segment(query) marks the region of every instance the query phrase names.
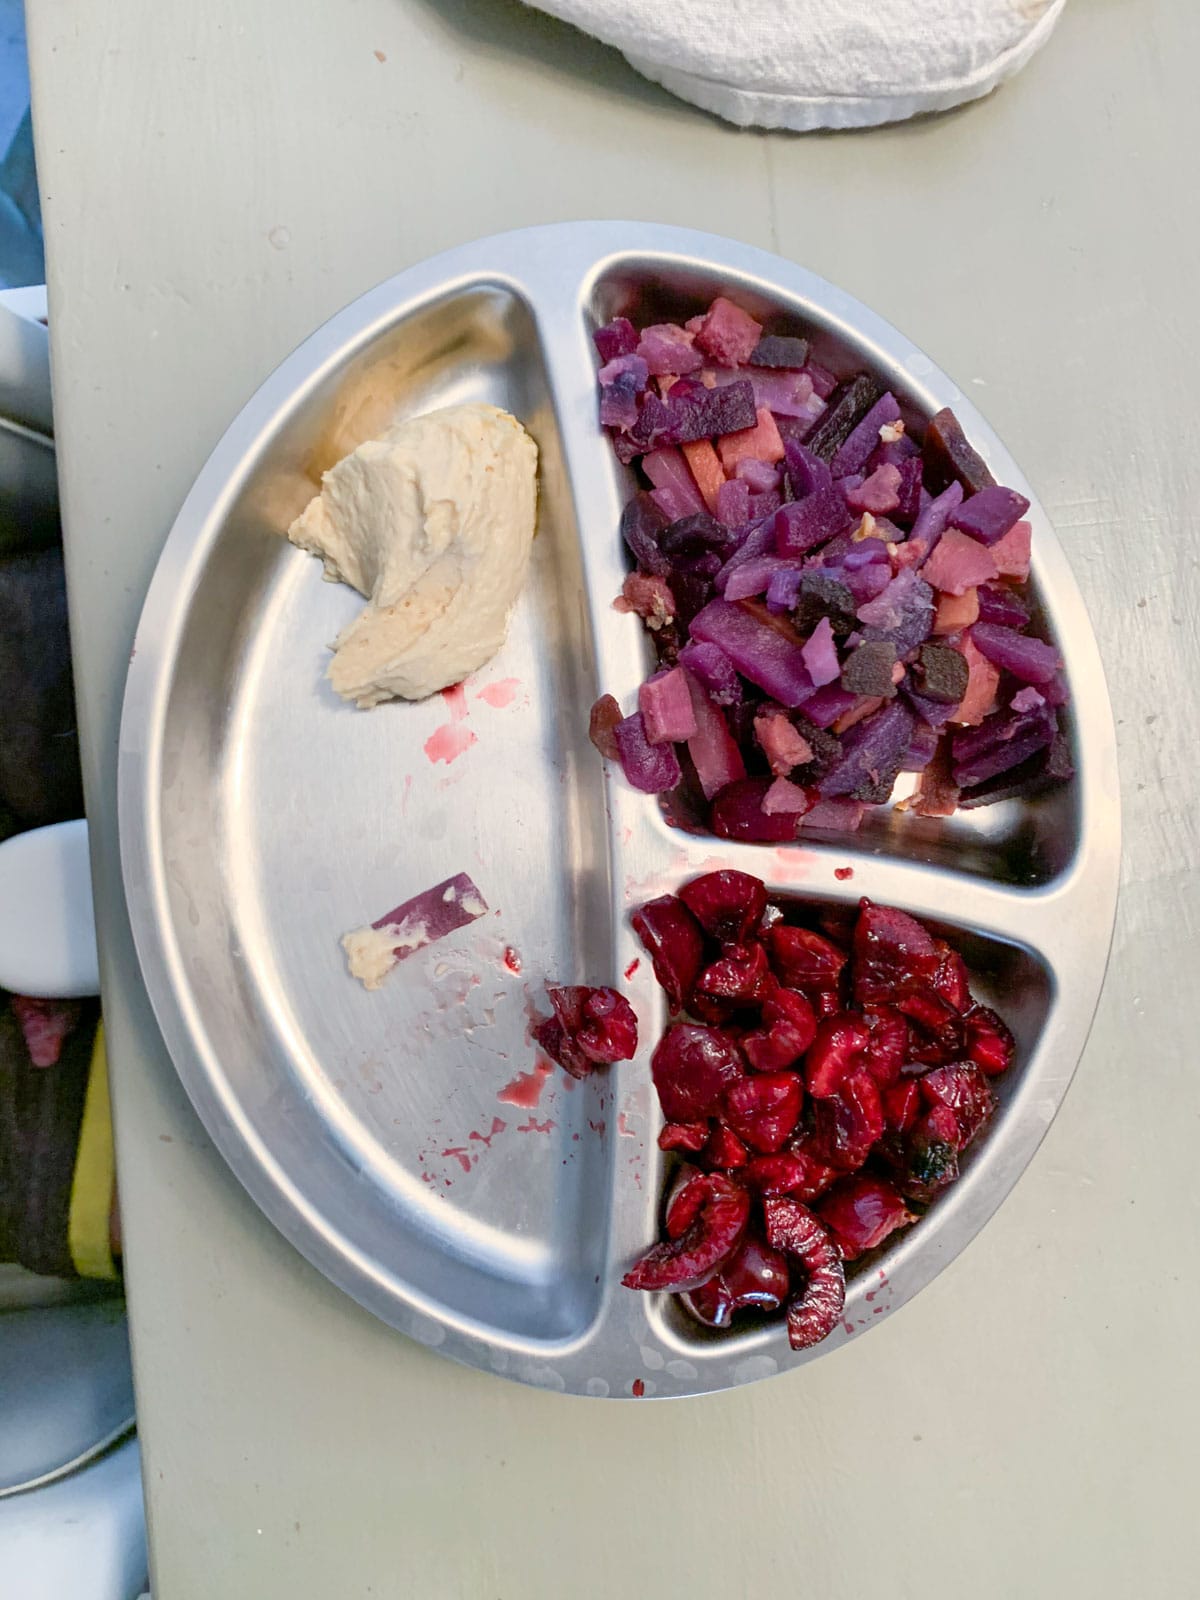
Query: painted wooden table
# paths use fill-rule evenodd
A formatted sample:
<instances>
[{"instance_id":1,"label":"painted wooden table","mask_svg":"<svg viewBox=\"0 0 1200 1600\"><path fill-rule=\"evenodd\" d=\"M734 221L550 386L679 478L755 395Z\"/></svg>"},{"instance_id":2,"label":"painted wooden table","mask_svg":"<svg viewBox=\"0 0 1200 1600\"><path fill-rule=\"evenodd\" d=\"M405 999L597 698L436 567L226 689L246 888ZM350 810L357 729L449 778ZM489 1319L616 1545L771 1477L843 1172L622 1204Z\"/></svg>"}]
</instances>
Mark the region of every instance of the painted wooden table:
<instances>
[{"instance_id":1,"label":"painted wooden table","mask_svg":"<svg viewBox=\"0 0 1200 1600\"><path fill-rule=\"evenodd\" d=\"M116 1L90 8L40 2L28 17L38 154L44 198L60 456L156 1595L162 1600L381 1595L428 1599L798 1591L832 1597L1176 1596L1200 1592L1193 1531L1194 1444L1200 1425L1196 1073L1198 545L1195 352L1200 243L1194 192L1200 12L1175 0L1079 0L1028 72L983 104L937 119L858 135L798 138L731 131L638 80L613 53L501 0ZM1018 1189L981 1237L927 1292L862 1342L784 1379L671 1407L574 1402L457 1368L380 1326L324 1282L267 1226L213 1152L174 1078L140 985L121 898L114 804L118 712L131 637L160 545L191 479L231 415L276 362L318 322L374 282L445 245L527 223L589 216L653 218L735 235L801 260L878 308L972 391L1039 489L1082 583L1106 659L1121 741L1126 837L1122 908L1100 1017L1066 1107Z\"/></svg>"}]
</instances>

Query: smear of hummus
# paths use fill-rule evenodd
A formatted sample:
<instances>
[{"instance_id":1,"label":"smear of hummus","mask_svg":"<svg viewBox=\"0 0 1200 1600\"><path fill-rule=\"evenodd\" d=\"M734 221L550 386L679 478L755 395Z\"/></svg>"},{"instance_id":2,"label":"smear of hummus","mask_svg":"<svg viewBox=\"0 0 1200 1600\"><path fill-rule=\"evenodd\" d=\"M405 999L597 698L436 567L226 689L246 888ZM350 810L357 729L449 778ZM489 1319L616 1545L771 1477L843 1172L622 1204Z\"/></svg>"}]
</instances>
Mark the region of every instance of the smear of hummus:
<instances>
[{"instance_id":1,"label":"smear of hummus","mask_svg":"<svg viewBox=\"0 0 1200 1600\"><path fill-rule=\"evenodd\" d=\"M444 409L398 423L378 439L365 441L323 476L321 491L288 529L291 542L323 559L327 579L349 583L369 600L364 610L337 638L328 676L338 694L365 709L391 697L421 699L458 682L490 660L504 642L511 610L525 580L536 519L536 445L514 417L491 405L473 403Z\"/></svg>"}]
</instances>

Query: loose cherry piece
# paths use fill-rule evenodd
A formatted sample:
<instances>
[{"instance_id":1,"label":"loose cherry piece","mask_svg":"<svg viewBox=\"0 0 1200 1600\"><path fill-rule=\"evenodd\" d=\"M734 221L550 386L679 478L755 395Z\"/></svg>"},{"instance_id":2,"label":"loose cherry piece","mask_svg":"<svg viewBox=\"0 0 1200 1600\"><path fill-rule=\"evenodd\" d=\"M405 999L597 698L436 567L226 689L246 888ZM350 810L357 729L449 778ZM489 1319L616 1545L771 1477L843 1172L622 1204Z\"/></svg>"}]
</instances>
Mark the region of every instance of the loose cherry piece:
<instances>
[{"instance_id":1,"label":"loose cherry piece","mask_svg":"<svg viewBox=\"0 0 1200 1600\"><path fill-rule=\"evenodd\" d=\"M880 1006L873 1009L867 1016L870 1036L867 1048L867 1066L882 1090L898 1082L907 1055L908 1027L905 1017L894 1007Z\"/></svg>"},{"instance_id":2,"label":"loose cherry piece","mask_svg":"<svg viewBox=\"0 0 1200 1600\"><path fill-rule=\"evenodd\" d=\"M744 1143L725 1122L717 1122L703 1151L703 1159L709 1167L726 1171L744 1168L749 1160L749 1154Z\"/></svg>"},{"instance_id":3,"label":"loose cherry piece","mask_svg":"<svg viewBox=\"0 0 1200 1600\"><path fill-rule=\"evenodd\" d=\"M696 992L708 998L740 1007L753 1004L761 998L772 979L765 950L759 942L747 944L728 944L723 946L721 956L704 969L696 981Z\"/></svg>"},{"instance_id":4,"label":"loose cherry piece","mask_svg":"<svg viewBox=\"0 0 1200 1600\"><path fill-rule=\"evenodd\" d=\"M882 1179L866 1174L860 1174L841 1179L821 1200L815 1208L817 1216L831 1235L843 1259L849 1261L876 1247L894 1231L917 1220L916 1214L908 1209L903 1198L894 1186Z\"/></svg>"},{"instance_id":5,"label":"loose cherry piece","mask_svg":"<svg viewBox=\"0 0 1200 1600\"><path fill-rule=\"evenodd\" d=\"M749 1233L735 1254L726 1265L704 1283L682 1297L687 1309L705 1325L717 1328L728 1327L736 1310L748 1308L766 1312L779 1310L786 1301L790 1288L790 1274L785 1256Z\"/></svg>"},{"instance_id":6,"label":"loose cherry piece","mask_svg":"<svg viewBox=\"0 0 1200 1600\"><path fill-rule=\"evenodd\" d=\"M723 943L744 943L758 928L767 904L766 888L760 879L736 870L720 870L697 877L680 889L679 897L692 913L706 933Z\"/></svg>"},{"instance_id":7,"label":"loose cherry piece","mask_svg":"<svg viewBox=\"0 0 1200 1600\"><path fill-rule=\"evenodd\" d=\"M724 1091L744 1074L741 1054L734 1039L720 1029L693 1023L679 1022L669 1027L656 1047L651 1060L651 1071L664 1115L671 1122L696 1122L717 1112Z\"/></svg>"},{"instance_id":8,"label":"loose cherry piece","mask_svg":"<svg viewBox=\"0 0 1200 1600\"><path fill-rule=\"evenodd\" d=\"M731 1257L740 1243L750 1215L750 1196L745 1190L719 1173L707 1173L693 1177L675 1201L678 1207L689 1190L695 1190L694 1201L690 1196L683 1209L691 1209L691 1220L677 1236L655 1243L621 1280L626 1287L639 1290L679 1292L696 1288Z\"/></svg>"},{"instance_id":9,"label":"loose cherry piece","mask_svg":"<svg viewBox=\"0 0 1200 1600\"><path fill-rule=\"evenodd\" d=\"M703 1149L708 1141L710 1131L708 1121L687 1123L667 1122L659 1133L657 1141L659 1148L664 1151L683 1151L689 1153L697 1153Z\"/></svg>"},{"instance_id":10,"label":"loose cherry piece","mask_svg":"<svg viewBox=\"0 0 1200 1600\"><path fill-rule=\"evenodd\" d=\"M697 922L685 905L676 896L664 895L644 904L632 914L631 923L651 958L656 979L667 994L671 1012L677 1012L687 1004L703 962L703 935Z\"/></svg>"},{"instance_id":11,"label":"loose cherry piece","mask_svg":"<svg viewBox=\"0 0 1200 1600\"><path fill-rule=\"evenodd\" d=\"M822 1019L817 1026L814 1039L805 1057L805 1082L810 1094L816 1098L828 1097L837 1093L848 1076L866 1063L870 1039L869 1030L860 1016L846 1011Z\"/></svg>"},{"instance_id":12,"label":"loose cherry piece","mask_svg":"<svg viewBox=\"0 0 1200 1600\"><path fill-rule=\"evenodd\" d=\"M781 984L810 993L815 991L836 989L848 956L832 942L812 930L779 923L772 927L768 935L768 946L772 966Z\"/></svg>"},{"instance_id":13,"label":"loose cherry piece","mask_svg":"<svg viewBox=\"0 0 1200 1600\"><path fill-rule=\"evenodd\" d=\"M938 956L938 966L933 978L932 987L939 997L959 1013L965 1013L972 1005L967 967L960 954L943 941L934 940Z\"/></svg>"},{"instance_id":14,"label":"loose cherry piece","mask_svg":"<svg viewBox=\"0 0 1200 1600\"><path fill-rule=\"evenodd\" d=\"M895 1003L897 1008L917 1026L910 1029L907 1050L910 1058L932 1065L942 1065L960 1057L964 1051L965 1028L961 1017L948 1003L931 991L900 996Z\"/></svg>"},{"instance_id":15,"label":"loose cherry piece","mask_svg":"<svg viewBox=\"0 0 1200 1600\"><path fill-rule=\"evenodd\" d=\"M919 1111L921 1100L919 1081L914 1078L908 1078L884 1089L882 1095L886 1129L891 1132L906 1132L913 1126Z\"/></svg>"},{"instance_id":16,"label":"loose cherry piece","mask_svg":"<svg viewBox=\"0 0 1200 1600\"><path fill-rule=\"evenodd\" d=\"M1015 1050L1015 1040L1009 1028L993 1009L983 1006L974 1006L965 1017L966 1051L971 1060L991 1077L1004 1072L1010 1064Z\"/></svg>"},{"instance_id":17,"label":"loose cherry piece","mask_svg":"<svg viewBox=\"0 0 1200 1600\"><path fill-rule=\"evenodd\" d=\"M884 1129L883 1110L879 1090L869 1070L863 1068L849 1076L835 1095L813 1102L813 1152L819 1160L847 1171L857 1170L866 1160L875 1141L882 1136Z\"/></svg>"},{"instance_id":18,"label":"loose cherry piece","mask_svg":"<svg viewBox=\"0 0 1200 1600\"><path fill-rule=\"evenodd\" d=\"M894 1146L885 1146L885 1154L889 1155L897 1187L909 1198L927 1204L959 1176L958 1157L959 1129L956 1114L943 1104L932 1108L917 1120L907 1135L902 1136Z\"/></svg>"},{"instance_id":19,"label":"loose cherry piece","mask_svg":"<svg viewBox=\"0 0 1200 1600\"><path fill-rule=\"evenodd\" d=\"M803 1101L803 1084L798 1074L789 1072L773 1073L739 1079L726 1092L724 1101L726 1117L732 1129L749 1148L764 1154L771 1154L780 1150L797 1125Z\"/></svg>"},{"instance_id":20,"label":"loose cherry piece","mask_svg":"<svg viewBox=\"0 0 1200 1600\"><path fill-rule=\"evenodd\" d=\"M807 1203L825 1192L844 1174L841 1169L831 1166L819 1160L815 1152L812 1134L805 1134L789 1141L785 1151L803 1163L804 1171L800 1180L791 1187L790 1192L793 1197Z\"/></svg>"},{"instance_id":21,"label":"loose cherry piece","mask_svg":"<svg viewBox=\"0 0 1200 1600\"><path fill-rule=\"evenodd\" d=\"M793 1065L811 1045L816 1033L816 1019L811 1004L800 991L777 986L768 993L762 1004L762 1027L747 1034L742 1041L742 1048L751 1067L760 1072L776 1071Z\"/></svg>"},{"instance_id":22,"label":"loose cherry piece","mask_svg":"<svg viewBox=\"0 0 1200 1600\"><path fill-rule=\"evenodd\" d=\"M960 1151L974 1139L993 1114L997 1103L996 1098L980 1068L973 1063L954 1063L935 1068L921 1076L918 1081L923 1100L931 1107L941 1105L951 1110L957 1119Z\"/></svg>"},{"instance_id":23,"label":"loose cherry piece","mask_svg":"<svg viewBox=\"0 0 1200 1600\"><path fill-rule=\"evenodd\" d=\"M793 1350L808 1348L824 1339L838 1323L845 1305L845 1280L843 1263L831 1238L814 1214L797 1201L786 1198L767 1198L763 1203L768 1244L799 1261L804 1270L806 1280L803 1289L789 1301L787 1311L788 1337Z\"/></svg>"},{"instance_id":24,"label":"loose cherry piece","mask_svg":"<svg viewBox=\"0 0 1200 1600\"><path fill-rule=\"evenodd\" d=\"M929 987L937 971L938 953L933 938L923 926L908 914L893 908L875 905L864 897L854 932L853 951L853 977L854 997L861 1006L879 1002L895 1003L896 997Z\"/></svg>"},{"instance_id":25,"label":"loose cherry piece","mask_svg":"<svg viewBox=\"0 0 1200 1600\"><path fill-rule=\"evenodd\" d=\"M756 1156L742 1171L741 1180L756 1193L766 1195L782 1195L796 1191L805 1186L809 1173L809 1162L803 1157L786 1150L773 1154Z\"/></svg>"},{"instance_id":26,"label":"loose cherry piece","mask_svg":"<svg viewBox=\"0 0 1200 1600\"><path fill-rule=\"evenodd\" d=\"M546 991L556 1015L540 1021L533 1029L534 1036L543 1049L569 1073L576 1078L584 1078L597 1066L629 1059L636 1053L638 1036L636 1017L628 1001L613 989L602 987L548 985Z\"/></svg>"}]
</instances>

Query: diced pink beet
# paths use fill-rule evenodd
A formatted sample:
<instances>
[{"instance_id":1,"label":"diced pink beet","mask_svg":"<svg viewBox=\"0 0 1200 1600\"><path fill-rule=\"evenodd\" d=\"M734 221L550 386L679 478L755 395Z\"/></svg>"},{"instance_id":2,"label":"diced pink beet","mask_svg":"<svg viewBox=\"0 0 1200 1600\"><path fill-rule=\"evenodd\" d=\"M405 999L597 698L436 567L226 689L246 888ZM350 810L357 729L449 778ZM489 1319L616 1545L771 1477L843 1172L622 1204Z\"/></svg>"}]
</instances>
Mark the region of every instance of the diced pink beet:
<instances>
[{"instance_id":1,"label":"diced pink beet","mask_svg":"<svg viewBox=\"0 0 1200 1600\"><path fill-rule=\"evenodd\" d=\"M672 745L653 745L648 741L643 717L640 712L623 720L614 730L621 765L627 779L633 787L647 793L660 793L675 787L680 781L682 776L677 757Z\"/></svg>"},{"instance_id":2,"label":"diced pink beet","mask_svg":"<svg viewBox=\"0 0 1200 1600\"><path fill-rule=\"evenodd\" d=\"M1053 647L1035 637L1019 633L1014 629L993 624L977 623L972 630L972 638L977 648L998 667L1025 682L1041 685L1050 681L1062 665L1061 657Z\"/></svg>"},{"instance_id":3,"label":"diced pink beet","mask_svg":"<svg viewBox=\"0 0 1200 1600\"><path fill-rule=\"evenodd\" d=\"M999 485L989 485L969 498L950 516L951 525L965 531L988 546L993 546L1010 530L1029 508L1029 499L1015 491Z\"/></svg>"},{"instance_id":4,"label":"diced pink beet","mask_svg":"<svg viewBox=\"0 0 1200 1600\"><path fill-rule=\"evenodd\" d=\"M812 748L781 709L773 709L760 714L754 719L755 736L774 774L785 775L797 767L813 760Z\"/></svg>"},{"instance_id":5,"label":"diced pink beet","mask_svg":"<svg viewBox=\"0 0 1200 1600\"><path fill-rule=\"evenodd\" d=\"M878 696L857 696L851 706L836 719L832 726L834 732L839 735L847 731L879 709L884 703L883 698Z\"/></svg>"},{"instance_id":6,"label":"diced pink beet","mask_svg":"<svg viewBox=\"0 0 1200 1600\"><path fill-rule=\"evenodd\" d=\"M991 546L991 554L1000 575L1024 582L1028 577L1030 565L1032 528L1028 522L1018 521L998 542Z\"/></svg>"},{"instance_id":7,"label":"diced pink beet","mask_svg":"<svg viewBox=\"0 0 1200 1600\"><path fill-rule=\"evenodd\" d=\"M669 445L650 452L643 458L642 466L655 489L654 497L670 520L706 510L706 506L686 461L678 447ZM659 500L658 490L670 492L673 504L669 507Z\"/></svg>"},{"instance_id":8,"label":"diced pink beet","mask_svg":"<svg viewBox=\"0 0 1200 1600\"><path fill-rule=\"evenodd\" d=\"M731 602L764 594L767 590L772 579L780 572L798 572L800 563L773 556L764 556L742 562L730 574L724 588L725 598Z\"/></svg>"},{"instance_id":9,"label":"diced pink beet","mask_svg":"<svg viewBox=\"0 0 1200 1600\"><path fill-rule=\"evenodd\" d=\"M995 707L1000 677L999 669L978 650L970 632L966 632L957 646L968 662L969 674L967 691L952 720L957 723L973 726L978 725Z\"/></svg>"},{"instance_id":10,"label":"diced pink beet","mask_svg":"<svg viewBox=\"0 0 1200 1600\"><path fill-rule=\"evenodd\" d=\"M780 468L766 461L761 461L751 457L739 458L735 471L736 479L745 482L749 491L753 493L762 493L778 488L780 483Z\"/></svg>"},{"instance_id":11,"label":"diced pink beet","mask_svg":"<svg viewBox=\"0 0 1200 1600\"><path fill-rule=\"evenodd\" d=\"M712 601L692 620L691 636L715 644L725 652L737 670L785 706L798 707L813 693L814 687L805 665L799 644L791 642L786 635L745 608L745 603L734 604L721 599Z\"/></svg>"},{"instance_id":12,"label":"diced pink beet","mask_svg":"<svg viewBox=\"0 0 1200 1600\"><path fill-rule=\"evenodd\" d=\"M759 406L757 410L757 421L754 427L726 435L717 441L717 451L726 474L735 472L739 460L750 459L774 463L783 459L784 446L771 412Z\"/></svg>"},{"instance_id":13,"label":"diced pink beet","mask_svg":"<svg viewBox=\"0 0 1200 1600\"><path fill-rule=\"evenodd\" d=\"M686 675L682 668L676 667L657 674L642 684L639 690L639 706L648 742L653 746L690 740L698 732Z\"/></svg>"},{"instance_id":14,"label":"diced pink beet","mask_svg":"<svg viewBox=\"0 0 1200 1600\"><path fill-rule=\"evenodd\" d=\"M651 325L643 330L635 353L646 362L650 374L683 375L697 371L703 364L703 355L695 347L693 338L675 324Z\"/></svg>"},{"instance_id":15,"label":"diced pink beet","mask_svg":"<svg viewBox=\"0 0 1200 1600\"><path fill-rule=\"evenodd\" d=\"M814 684L822 687L837 680L840 674L840 667L831 623L828 617L822 617L802 649L804 661Z\"/></svg>"},{"instance_id":16,"label":"diced pink beet","mask_svg":"<svg viewBox=\"0 0 1200 1600\"><path fill-rule=\"evenodd\" d=\"M717 496L716 517L727 526L735 528L743 526L749 520L750 498L750 488L747 482L739 478L728 480L720 485Z\"/></svg>"},{"instance_id":17,"label":"diced pink beet","mask_svg":"<svg viewBox=\"0 0 1200 1600\"><path fill-rule=\"evenodd\" d=\"M762 801L762 809L767 816L781 815L800 815L809 809L810 804L804 789L783 777L776 777L766 792Z\"/></svg>"},{"instance_id":18,"label":"diced pink beet","mask_svg":"<svg viewBox=\"0 0 1200 1600\"><path fill-rule=\"evenodd\" d=\"M925 581L942 592L957 596L963 595L968 589L990 581L998 575L992 551L956 528L948 528L921 569L921 574Z\"/></svg>"},{"instance_id":19,"label":"diced pink beet","mask_svg":"<svg viewBox=\"0 0 1200 1600\"><path fill-rule=\"evenodd\" d=\"M960 597L944 593L939 596L934 618L933 633L940 636L952 634L972 625L978 619L980 608L978 589L970 586Z\"/></svg>"},{"instance_id":20,"label":"diced pink beet","mask_svg":"<svg viewBox=\"0 0 1200 1600\"><path fill-rule=\"evenodd\" d=\"M691 673L687 671L686 676L696 726L694 734L688 739L688 750L705 798L710 799L722 789L745 776L745 766L739 747L730 732L724 716L702 685Z\"/></svg>"},{"instance_id":21,"label":"diced pink beet","mask_svg":"<svg viewBox=\"0 0 1200 1600\"><path fill-rule=\"evenodd\" d=\"M621 355L633 353L636 349L639 336L631 321L624 317L617 317L608 323L597 328L593 334L593 339L602 362L606 363Z\"/></svg>"},{"instance_id":22,"label":"diced pink beet","mask_svg":"<svg viewBox=\"0 0 1200 1600\"><path fill-rule=\"evenodd\" d=\"M852 832L859 828L865 809L864 802L843 798L823 798L818 800L803 818L803 826L807 829L819 828L831 831Z\"/></svg>"},{"instance_id":23,"label":"diced pink beet","mask_svg":"<svg viewBox=\"0 0 1200 1600\"><path fill-rule=\"evenodd\" d=\"M716 362L729 366L736 366L746 362L757 346L762 333L761 325L745 311L723 296L718 296L712 303L695 336L697 345Z\"/></svg>"},{"instance_id":24,"label":"diced pink beet","mask_svg":"<svg viewBox=\"0 0 1200 1600\"><path fill-rule=\"evenodd\" d=\"M845 494L847 505L854 511L885 515L897 509L900 503L901 472L899 467L888 463L879 467L856 488L848 489Z\"/></svg>"},{"instance_id":25,"label":"diced pink beet","mask_svg":"<svg viewBox=\"0 0 1200 1600\"><path fill-rule=\"evenodd\" d=\"M416 951L466 926L487 912L488 907L476 885L466 873L460 873L423 891L378 919L371 926L377 930L396 930L397 944L393 952L396 960L403 960Z\"/></svg>"}]
</instances>

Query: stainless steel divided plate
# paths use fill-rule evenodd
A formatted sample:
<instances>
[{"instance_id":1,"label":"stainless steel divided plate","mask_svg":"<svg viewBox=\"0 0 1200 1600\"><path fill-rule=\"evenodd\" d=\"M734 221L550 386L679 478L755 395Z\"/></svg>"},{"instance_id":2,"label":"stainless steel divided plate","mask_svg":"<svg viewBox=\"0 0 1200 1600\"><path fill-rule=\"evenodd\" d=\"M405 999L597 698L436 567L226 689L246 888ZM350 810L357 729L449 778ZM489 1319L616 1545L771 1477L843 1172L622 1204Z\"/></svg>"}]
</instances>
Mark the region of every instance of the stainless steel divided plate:
<instances>
[{"instance_id":1,"label":"stainless steel divided plate","mask_svg":"<svg viewBox=\"0 0 1200 1600\"><path fill-rule=\"evenodd\" d=\"M1004 447L950 380L890 326L820 279L785 260L707 234L609 222L539 228L474 243L407 271L362 297L308 339L262 386L218 445L177 517L149 593L130 668L121 737L121 833L126 887L144 976L180 1078L228 1163L275 1225L323 1272L386 1322L456 1359L539 1386L597 1396L695 1395L797 1366L781 1325L748 1324L719 1335L692 1324L672 1301L623 1290L620 1274L656 1235L666 1165L647 1060L666 1017L652 978L629 926L630 908L705 868L734 865L803 900L848 905L864 894L929 919L958 943L1018 1036L1019 1062L1001 1083L1002 1110L956 1186L887 1251L853 1269L844 1323L814 1355L857 1337L931 1280L983 1225L1034 1153L1068 1085L1098 999L1115 907L1119 827L1114 735L1097 652L1075 585L1044 513L1033 503L1036 594L1069 668L1078 779L1059 793L936 822L880 808L857 835L778 848L732 844L679 829L600 760L586 738L590 703L606 690L630 707L650 661L638 620L612 609L625 572L617 520L630 483L598 429L592 328L618 311L644 321L689 316L723 291L756 312L798 319L834 370L870 366L885 377L914 421L950 402L1001 481L1031 493ZM540 518L531 575L501 655L454 695L362 712L338 701L324 679L329 643L362 602L281 537L333 462L395 417L474 398L514 411L540 445ZM581 1085L537 1067L527 1028L545 981L622 983L640 1015L638 1057ZM374 994L348 977L339 936L461 870L471 874L489 914L401 963Z\"/></svg>"}]
</instances>

